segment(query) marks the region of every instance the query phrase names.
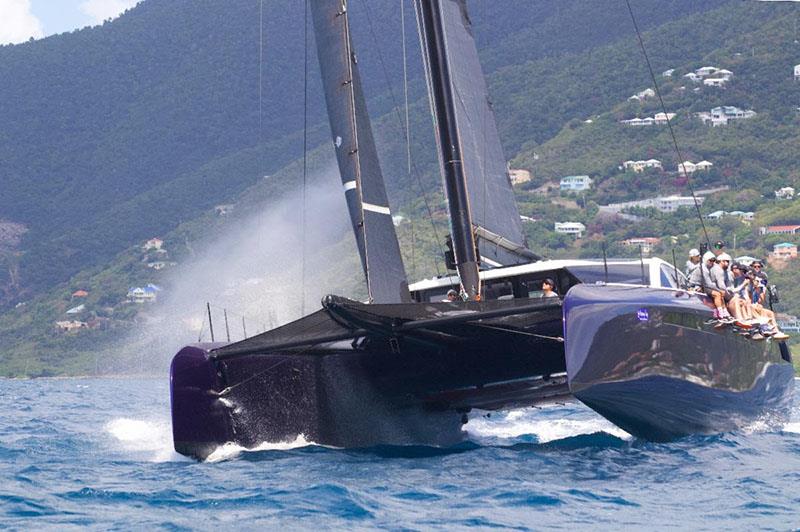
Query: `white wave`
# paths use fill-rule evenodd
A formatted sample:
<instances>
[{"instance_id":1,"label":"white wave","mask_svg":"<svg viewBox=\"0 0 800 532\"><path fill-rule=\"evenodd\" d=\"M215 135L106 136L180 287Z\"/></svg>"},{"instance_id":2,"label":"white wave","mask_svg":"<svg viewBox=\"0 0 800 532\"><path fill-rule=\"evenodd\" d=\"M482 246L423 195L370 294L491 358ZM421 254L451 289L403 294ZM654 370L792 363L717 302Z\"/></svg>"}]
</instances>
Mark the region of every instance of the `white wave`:
<instances>
[{"instance_id":1,"label":"white wave","mask_svg":"<svg viewBox=\"0 0 800 532\"><path fill-rule=\"evenodd\" d=\"M786 432L796 433L800 434L800 422L788 422L790 423L786 423L783 427L783 431Z\"/></svg>"},{"instance_id":2,"label":"white wave","mask_svg":"<svg viewBox=\"0 0 800 532\"><path fill-rule=\"evenodd\" d=\"M282 451L305 447L318 444L306 439L304 435L299 435L295 440L288 442L264 442L253 448L247 448L232 442L228 442L218 447L206 458L206 462L214 463L229 460L234 458L245 452L276 451Z\"/></svg>"},{"instance_id":3,"label":"white wave","mask_svg":"<svg viewBox=\"0 0 800 532\"><path fill-rule=\"evenodd\" d=\"M143 453L148 461L159 462L186 460L186 458L174 451L170 423L166 421L149 421L126 418L117 418L105 424L105 431L118 442L124 451L132 453Z\"/></svg>"},{"instance_id":4,"label":"white wave","mask_svg":"<svg viewBox=\"0 0 800 532\"><path fill-rule=\"evenodd\" d=\"M467 426L467 432L470 438L481 439L489 438L506 439L513 439L528 435L534 435L538 442L542 443L587 434L604 432L629 441L632 437L626 432L602 418L578 419L544 419L533 414L528 410L515 410L504 414L493 414L491 418L481 417L471 419Z\"/></svg>"}]
</instances>

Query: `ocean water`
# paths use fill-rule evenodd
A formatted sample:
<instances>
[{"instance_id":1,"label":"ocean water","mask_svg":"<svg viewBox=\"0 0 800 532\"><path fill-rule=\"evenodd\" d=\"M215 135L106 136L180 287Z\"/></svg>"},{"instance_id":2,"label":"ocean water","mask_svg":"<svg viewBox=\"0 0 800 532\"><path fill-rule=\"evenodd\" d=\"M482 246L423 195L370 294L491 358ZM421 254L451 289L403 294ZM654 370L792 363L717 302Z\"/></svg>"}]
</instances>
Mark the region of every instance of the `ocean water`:
<instances>
[{"instance_id":1,"label":"ocean water","mask_svg":"<svg viewBox=\"0 0 800 532\"><path fill-rule=\"evenodd\" d=\"M355 450L329 449L301 439L248 451L232 445L220 449L203 464L176 455L171 446L167 381L123 379L0 380L0 527L15 529L276 529L455 529L468 528L539 529L543 528L584 529L794 529L800 527L800 408L796 407L790 423L778 430L755 426L742 432L656 444L636 440L577 403L491 415L473 415L467 425L469 439L457 448L389 447Z\"/></svg>"}]
</instances>

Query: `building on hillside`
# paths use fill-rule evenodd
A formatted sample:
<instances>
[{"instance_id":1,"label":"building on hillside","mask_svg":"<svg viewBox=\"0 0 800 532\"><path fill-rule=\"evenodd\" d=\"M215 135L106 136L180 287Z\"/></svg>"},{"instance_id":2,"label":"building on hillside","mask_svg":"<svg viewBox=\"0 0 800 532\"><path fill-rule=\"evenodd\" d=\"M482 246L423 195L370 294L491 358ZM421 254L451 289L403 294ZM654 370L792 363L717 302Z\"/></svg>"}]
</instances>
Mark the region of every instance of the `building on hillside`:
<instances>
[{"instance_id":1,"label":"building on hillside","mask_svg":"<svg viewBox=\"0 0 800 532\"><path fill-rule=\"evenodd\" d=\"M794 235L800 233L800 224L793 224L791 225L779 225L763 227L760 228L760 235L785 234L789 234Z\"/></svg>"},{"instance_id":2,"label":"building on hillside","mask_svg":"<svg viewBox=\"0 0 800 532\"><path fill-rule=\"evenodd\" d=\"M578 176L565 176L560 181L560 190L570 192L590 190L592 184L592 180L589 176L583 175Z\"/></svg>"},{"instance_id":3,"label":"building on hillside","mask_svg":"<svg viewBox=\"0 0 800 532\"><path fill-rule=\"evenodd\" d=\"M748 119L758 115L754 110L744 110L734 106L719 106L710 110L710 112L700 112L695 115L705 124L709 124L714 127L723 126L732 121Z\"/></svg>"},{"instance_id":4,"label":"building on hillside","mask_svg":"<svg viewBox=\"0 0 800 532\"><path fill-rule=\"evenodd\" d=\"M707 78L703 80L703 85L711 87L724 88L726 84L729 80L729 78L720 78L715 77L711 78Z\"/></svg>"},{"instance_id":5,"label":"building on hillside","mask_svg":"<svg viewBox=\"0 0 800 532\"><path fill-rule=\"evenodd\" d=\"M655 117L636 118L620 120L620 124L637 127L642 126L665 125L677 115L674 113L666 113L660 112L655 115Z\"/></svg>"},{"instance_id":6,"label":"building on hillside","mask_svg":"<svg viewBox=\"0 0 800 532\"><path fill-rule=\"evenodd\" d=\"M85 305L81 303L81 305L71 308L65 312L67 313L65 314L74 315L75 315L83 313L86 309Z\"/></svg>"},{"instance_id":7,"label":"building on hillside","mask_svg":"<svg viewBox=\"0 0 800 532\"><path fill-rule=\"evenodd\" d=\"M662 212L674 212L683 207L695 207L695 199L692 197L672 195L670 196L656 198L655 207L658 210ZM697 199L698 204L701 204L705 198L699 197Z\"/></svg>"},{"instance_id":8,"label":"building on hillside","mask_svg":"<svg viewBox=\"0 0 800 532\"><path fill-rule=\"evenodd\" d=\"M694 207L694 200L692 197L670 196L658 197L619 203L614 203L599 207L600 212L608 214L619 214L626 209L637 208L654 208L662 212L674 212L681 207ZM706 197L698 196L697 201L698 205L702 205Z\"/></svg>"},{"instance_id":9,"label":"building on hillside","mask_svg":"<svg viewBox=\"0 0 800 532\"><path fill-rule=\"evenodd\" d=\"M686 78L695 83L699 83L702 80L700 76L693 72L691 72L686 74L682 77Z\"/></svg>"},{"instance_id":10,"label":"building on hillside","mask_svg":"<svg viewBox=\"0 0 800 532\"><path fill-rule=\"evenodd\" d=\"M749 222L754 220L755 213L751 211L745 211L735 210L728 213L728 215L738 217L741 221L745 222Z\"/></svg>"},{"instance_id":11,"label":"building on hillside","mask_svg":"<svg viewBox=\"0 0 800 532\"><path fill-rule=\"evenodd\" d=\"M585 225L581 223L577 222L556 222L554 225L554 231L558 233L574 235L577 238L581 238L586 229Z\"/></svg>"},{"instance_id":12,"label":"building on hillside","mask_svg":"<svg viewBox=\"0 0 800 532\"><path fill-rule=\"evenodd\" d=\"M669 69L662 72L662 77L667 78L672 77L675 71L674 67L673 69Z\"/></svg>"},{"instance_id":13,"label":"building on hillside","mask_svg":"<svg viewBox=\"0 0 800 532\"><path fill-rule=\"evenodd\" d=\"M520 215L520 218L521 222L526 223L535 223L537 220L534 218L524 215Z\"/></svg>"},{"instance_id":14,"label":"building on hillside","mask_svg":"<svg viewBox=\"0 0 800 532\"><path fill-rule=\"evenodd\" d=\"M785 242L778 244L774 245L773 250L774 251L770 254L770 258L778 260L792 260L797 258L798 253L798 249L797 245L789 242Z\"/></svg>"},{"instance_id":15,"label":"building on hillside","mask_svg":"<svg viewBox=\"0 0 800 532\"><path fill-rule=\"evenodd\" d=\"M661 238L651 237L635 237L624 240L622 244L627 247L639 247L641 250L643 255L649 256L652 252L654 247L661 242Z\"/></svg>"},{"instance_id":16,"label":"building on hillside","mask_svg":"<svg viewBox=\"0 0 800 532\"><path fill-rule=\"evenodd\" d=\"M88 297L89 293L82 289L80 289L72 293L71 297L74 298L83 298Z\"/></svg>"},{"instance_id":17,"label":"building on hillside","mask_svg":"<svg viewBox=\"0 0 800 532\"><path fill-rule=\"evenodd\" d=\"M632 100L642 101L651 98L655 97L656 93L651 87L637 93L627 99Z\"/></svg>"},{"instance_id":18,"label":"building on hillside","mask_svg":"<svg viewBox=\"0 0 800 532\"><path fill-rule=\"evenodd\" d=\"M795 81L800 81L800 64L794 66L794 77Z\"/></svg>"},{"instance_id":19,"label":"building on hillside","mask_svg":"<svg viewBox=\"0 0 800 532\"><path fill-rule=\"evenodd\" d=\"M706 215L706 218L714 220L717 220L725 216L737 217L744 222L748 222L754 220L754 212L749 211L747 212L739 210L736 210L728 212L722 210L718 210Z\"/></svg>"},{"instance_id":20,"label":"building on hillside","mask_svg":"<svg viewBox=\"0 0 800 532\"><path fill-rule=\"evenodd\" d=\"M783 187L778 190L774 191L776 199L793 199L795 194L795 188L789 186L787 187Z\"/></svg>"},{"instance_id":21,"label":"building on hillside","mask_svg":"<svg viewBox=\"0 0 800 532\"><path fill-rule=\"evenodd\" d=\"M690 174L694 173L697 169L695 163L689 161L685 161L679 165L677 170L681 173Z\"/></svg>"},{"instance_id":22,"label":"building on hillside","mask_svg":"<svg viewBox=\"0 0 800 532\"><path fill-rule=\"evenodd\" d=\"M531 181L532 177L531 172L527 170L523 169L509 169L509 177L512 184L515 185Z\"/></svg>"},{"instance_id":23,"label":"building on hillside","mask_svg":"<svg viewBox=\"0 0 800 532\"><path fill-rule=\"evenodd\" d=\"M623 162L622 167L625 171L631 170L637 173L643 172L647 169L663 169L661 161L654 159L647 160L643 160L635 161L631 160Z\"/></svg>"},{"instance_id":24,"label":"building on hillside","mask_svg":"<svg viewBox=\"0 0 800 532\"><path fill-rule=\"evenodd\" d=\"M147 267L154 270L159 271L168 267L178 265L174 262L156 261L154 262L148 262Z\"/></svg>"},{"instance_id":25,"label":"building on hillside","mask_svg":"<svg viewBox=\"0 0 800 532\"><path fill-rule=\"evenodd\" d=\"M704 160L702 161L701 161L695 165L697 171L707 171L711 169L714 165L711 162Z\"/></svg>"},{"instance_id":26,"label":"building on hillside","mask_svg":"<svg viewBox=\"0 0 800 532\"><path fill-rule=\"evenodd\" d=\"M653 120L656 125L665 125L675 117L677 113L668 113L660 112L655 114Z\"/></svg>"},{"instance_id":27,"label":"building on hillside","mask_svg":"<svg viewBox=\"0 0 800 532\"><path fill-rule=\"evenodd\" d=\"M144 251L155 250L161 250L163 245L163 240L157 238L152 238L148 240L144 243L142 247Z\"/></svg>"},{"instance_id":28,"label":"building on hillside","mask_svg":"<svg viewBox=\"0 0 800 532\"><path fill-rule=\"evenodd\" d=\"M88 324L81 321L72 320L68 321L58 321L54 323L59 330L69 332L82 329L88 328Z\"/></svg>"},{"instance_id":29,"label":"building on hillside","mask_svg":"<svg viewBox=\"0 0 800 532\"><path fill-rule=\"evenodd\" d=\"M719 69L713 66L707 66L696 69L694 73L699 77L705 77L710 76L716 73Z\"/></svg>"},{"instance_id":30,"label":"building on hillside","mask_svg":"<svg viewBox=\"0 0 800 532\"><path fill-rule=\"evenodd\" d=\"M151 288L147 287L144 288L140 287L134 287L129 289L127 296L128 301L135 303L155 302L157 296L157 291Z\"/></svg>"}]
</instances>

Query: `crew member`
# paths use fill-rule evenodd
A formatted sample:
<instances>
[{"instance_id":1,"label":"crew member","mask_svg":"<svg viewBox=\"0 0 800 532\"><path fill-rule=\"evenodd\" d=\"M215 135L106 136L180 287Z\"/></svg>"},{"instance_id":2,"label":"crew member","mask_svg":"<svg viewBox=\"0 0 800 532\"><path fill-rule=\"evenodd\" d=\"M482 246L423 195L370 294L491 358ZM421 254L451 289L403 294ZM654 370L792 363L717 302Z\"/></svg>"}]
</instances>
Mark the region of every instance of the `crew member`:
<instances>
[{"instance_id":1,"label":"crew member","mask_svg":"<svg viewBox=\"0 0 800 532\"><path fill-rule=\"evenodd\" d=\"M699 267L701 260L701 255L699 249L694 248L689 251L689 256L685 266L685 273L687 277L691 277L692 273L695 269Z\"/></svg>"},{"instance_id":2,"label":"crew member","mask_svg":"<svg viewBox=\"0 0 800 532\"><path fill-rule=\"evenodd\" d=\"M550 278L546 278L542 284L542 298L557 297L559 296L555 291L555 285L554 281Z\"/></svg>"}]
</instances>

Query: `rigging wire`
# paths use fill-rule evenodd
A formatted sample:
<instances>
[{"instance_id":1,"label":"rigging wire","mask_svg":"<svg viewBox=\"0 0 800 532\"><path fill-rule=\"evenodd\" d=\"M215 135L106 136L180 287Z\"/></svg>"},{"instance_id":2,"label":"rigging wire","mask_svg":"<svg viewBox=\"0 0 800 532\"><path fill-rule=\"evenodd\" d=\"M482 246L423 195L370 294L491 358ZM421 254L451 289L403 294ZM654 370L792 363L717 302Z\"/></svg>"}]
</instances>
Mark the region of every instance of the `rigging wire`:
<instances>
[{"instance_id":1,"label":"rigging wire","mask_svg":"<svg viewBox=\"0 0 800 532\"><path fill-rule=\"evenodd\" d=\"M407 63L407 56L404 0L399 0L400 12L402 53L403 75L404 102L406 151L407 161L406 175L409 181L412 175L411 140L409 109L408 82ZM412 271L411 275L412 279L416 278L416 248L414 229L414 223L413 216L409 215L410 232L411 242L411 260Z\"/></svg>"},{"instance_id":2,"label":"rigging wire","mask_svg":"<svg viewBox=\"0 0 800 532\"><path fill-rule=\"evenodd\" d=\"M369 2L366 0L361 3L364 6L370 34L376 50L378 58L392 103L392 106L398 121L401 124L400 129L410 147L410 137L409 132L402 127L402 118L400 114L398 103L393 90L380 46L373 27ZM412 157L408 159L410 163L418 186L421 192L422 197L440 254L444 257L444 250L434 220L433 211L428 200L428 195L421 179L421 174ZM441 276L438 260L433 262L437 272L437 276ZM403 34L403 42L405 43L405 34Z\"/></svg>"},{"instance_id":3,"label":"rigging wire","mask_svg":"<svg viewBox=\"0 0 800 532\"><path fill-rule=\"evenodd\" d=\"M301 316L305 315L306 289L306 254L307 220L306 212L307 202L307 170L308 148L308 46L308 1L304 0L304 65L303 88L303 152L302 175L301 236Z\"/></svg>"},{"instance_id":4,"label":"rigging wire","mask_svg":"<svg viewBox=\"0 0 800 532\"><path fill-rule=\"evenodd\" d=\"M633 25L655 89L662 111L666 117L666 122L679 163L679 172L682 172L687 181L687 185L690 191L698 218L702 228L706 242L710 248L710 241L693 185L684 165L684 159L680 150L671 122L667 116L667 112L656 77L644 44L638 24L629 0L625 0Z\"/></svg>"}]
</instances>

